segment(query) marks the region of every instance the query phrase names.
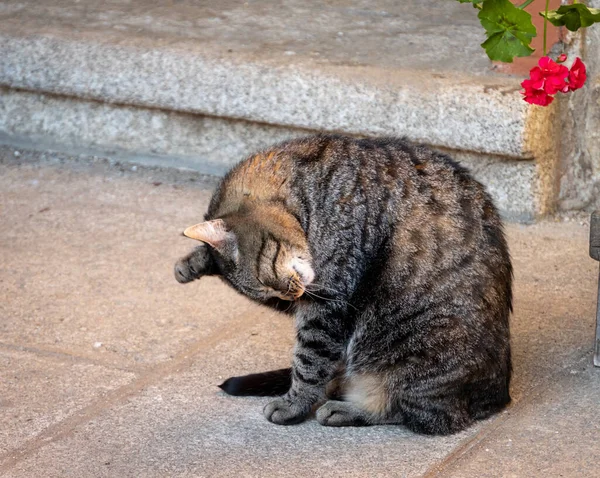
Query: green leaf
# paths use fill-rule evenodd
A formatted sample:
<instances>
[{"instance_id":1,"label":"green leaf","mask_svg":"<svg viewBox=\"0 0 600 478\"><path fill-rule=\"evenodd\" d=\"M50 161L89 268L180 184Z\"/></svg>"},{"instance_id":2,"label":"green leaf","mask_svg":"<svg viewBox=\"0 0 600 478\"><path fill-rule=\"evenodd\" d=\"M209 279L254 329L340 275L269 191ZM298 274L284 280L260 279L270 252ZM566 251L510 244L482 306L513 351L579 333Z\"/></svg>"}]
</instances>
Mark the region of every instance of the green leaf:
<instances>
[{"instance_id":1,"label":"green leaf","mask_svg":"<svg viewBox=\"0 0 600 478\"><path fill-rule=\"evenodd\" d=\"M600 22L600 9L589 8L585 5L580 3L569 5L563 5L556 10L548 11L547 17L544 12L540 12L540 16L547 18L554 26L566 26L567 29L571 31L577 31L579 28L591 26L592 24Z\"/></svg>"},{"instance_id":2,"label":"green leaf","mask_svg":"<svg viewBox=\"0 0 600 478\"><path fill-rule=\"evenodd\" d=\"M528 56L535 50L526 45L520 40L509 32L495 34L489 37L481 46L485 49L488 56L491 60L512 63L515 56L519 57Z\"/></svg>"},{"instance_id":3,"label":"green leaf","mask_svg":"<svg viewBox=\"0 0 600 478\"><path fill-rule=\"evenodd\" d=\"M482 8L478 15L482 25L486 31L487 39L482 45L491 60L511 63L514 57L529 56L534 50L529 46L532 39L536 34L536 29L532 23L530 14L516 7L508 0L484 0Z\"/></svg>"}]
</instances>

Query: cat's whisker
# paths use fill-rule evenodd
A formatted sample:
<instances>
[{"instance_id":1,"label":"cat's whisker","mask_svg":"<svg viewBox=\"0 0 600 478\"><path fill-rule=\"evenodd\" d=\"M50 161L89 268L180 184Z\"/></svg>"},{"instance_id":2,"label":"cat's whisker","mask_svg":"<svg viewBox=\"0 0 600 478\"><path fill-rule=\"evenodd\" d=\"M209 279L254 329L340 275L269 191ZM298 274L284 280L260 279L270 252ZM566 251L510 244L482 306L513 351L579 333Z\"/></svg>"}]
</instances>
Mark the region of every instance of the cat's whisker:
<instances>
[{"instance_id":1,"label":"cat's whisker","mask_svg":"<svg viewBox=\"0 0 600 478\"><path fill-rule=\"evenodd\" d=\"M294 302L292 301L291 300L288 306L283 312L284 313L286 313L294 306Z\"/></svg>"},{"instance_id":2,"label":"cat's whisker","mask_svg":"<svg viewBox=\"0 0 600 478\"><path fill-rule=\"evenodd\" d=\"M311 291L307 290L306 287L305 287L300 284L298 284L300 289L309 296L314 298L318 298L323 300L341 303L349 306L356 310L358 310L357 308L348 302L344 300L340 299L330 298L320 296Z\"/></svg>"},{"instance_id":3,"label":"cat's whisker","mask_svg":"<svg viewBox=\"0 0 600 478\"><path fill-rule=\"evenodd\" d=\"M322 284L314 283L314 282L306 286L305 287L305 288L312 291L317 290L325 289L335 293L340 294L340 291L337 290L333 288L326 286ZM312 289L314 288L308 289L308 288L312 286L317 286L317 289Z\"/></svg>"}]
</instances>

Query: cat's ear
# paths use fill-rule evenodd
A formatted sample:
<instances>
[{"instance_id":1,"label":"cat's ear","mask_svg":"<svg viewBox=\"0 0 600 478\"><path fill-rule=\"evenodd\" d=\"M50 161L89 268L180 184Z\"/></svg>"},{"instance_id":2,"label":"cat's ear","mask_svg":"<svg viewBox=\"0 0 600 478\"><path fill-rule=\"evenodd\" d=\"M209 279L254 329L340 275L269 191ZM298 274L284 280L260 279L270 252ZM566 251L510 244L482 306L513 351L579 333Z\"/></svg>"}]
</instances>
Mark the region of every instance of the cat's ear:
<instances>
[{"instance_id":1,"label":"cat's ear","mask_svg":"<svg viewBox=\"0 0 600 478\"><path fill-rule=\"evenodd\" d=\"M186 229L183 234L188 237L208 244L218 250L222 250L226 245L235 241L235 236L232 232L228 231L225 222L221 219L216 219L191 226Z\"/></svg>"}]
</instances>

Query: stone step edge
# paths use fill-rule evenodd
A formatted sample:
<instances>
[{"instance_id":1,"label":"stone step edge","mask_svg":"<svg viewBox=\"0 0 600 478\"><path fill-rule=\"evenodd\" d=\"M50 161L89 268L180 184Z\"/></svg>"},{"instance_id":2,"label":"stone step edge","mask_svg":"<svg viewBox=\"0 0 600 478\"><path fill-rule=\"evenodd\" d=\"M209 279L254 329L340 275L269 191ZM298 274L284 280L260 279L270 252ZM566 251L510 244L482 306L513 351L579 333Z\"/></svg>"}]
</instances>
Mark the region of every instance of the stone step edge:
<instances>
[{"instance_id":1,"label":"stone step edge","mask_svg":"<svg viewBox=\"0 0 600 478\"><path fill-rule=\"evenodd\" d=\"M539 115L520 98L517 78L429 75L423 72L390 70L362 67L296 64L274 65L262 60L251 61L241 57L219 57L195 47L155 45L149 38L143 41L116 34L102 41L72 32L57 32L51 36L32 33L20 35L0 33L0 85L114 103L225 117L313 130L337 131L353 134L407 136L413 140L447 148L522 159L541 159L529 138L540 134L545 135L548 125L539 121Z\"/></svg>"},{"instance_id":2,"label":"stone step edge","mask_svg":"<svg viewBox=\"0 0 600 478\"><path fill-rule=\"evenodd\" d=\"M67 97L27 92L0 87L0 144L30 149L59 151L69 153L105 156L122 162L194 170L205 174L222 175L232 166L248 155L269 145L289 138L310 134L310 131L266 125L246 121L181 113L157 109L118 105ZM504 216L512 221L530 222L539 215L543 190L540 186L539 164L530 160L513 160L497 156L453 150L444 150L471 170L475 177L485 184Z\"/></svg>"}]
</instances>

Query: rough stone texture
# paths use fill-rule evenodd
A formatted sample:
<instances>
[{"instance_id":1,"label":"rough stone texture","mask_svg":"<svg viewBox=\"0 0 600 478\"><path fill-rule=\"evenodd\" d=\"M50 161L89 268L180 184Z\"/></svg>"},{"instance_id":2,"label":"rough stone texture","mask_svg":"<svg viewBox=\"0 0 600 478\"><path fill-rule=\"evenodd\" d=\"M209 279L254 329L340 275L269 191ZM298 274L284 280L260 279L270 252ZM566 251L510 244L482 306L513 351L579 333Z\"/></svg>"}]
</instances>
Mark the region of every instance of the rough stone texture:
<instances>
[{"instance_id":1,"label":"rough stone texture","mask_svg":"<svg viewBox=\"0 0 600 478\"><path fill-rule=\"evenodd\" d=\"M562 149L561 173L559 205L562 210L582 209L589 211L600 208L600 27L596 25L567 37L568 51L573 60L576 56L581 56L586 64L588 77L586 84L583 89L562 100L561 107ZM600 8L600 0L591 0L586 3L591 7Z\"/></svg>"},{"instance_id":2,"label":"rough stone texture","mask_svg":"<svg viewBox=\"0 0 600 478\"><path fill-rule=\"evenodd\" d=\"M575 363L534 399L508 414L507 418L488 436L454 463L452 467L443 471L442 476L459 478L476 477L593 477L599 475L600 451L597 440L600 435L600 421L598 417L598 398L600 394L600 370L591 366L587 357L583 362Z\"/></svg>"},{"instance_id":3,"label":"rough stone texture","mask_svg":"<svg viewBox=\"0 0 600 478\"><path fill-rule=\"evenodd\" d=\"M173 281L171 268L173 260L191 246L177 231L202 215L213 183L195 173L135 167L47 153L43 154L0 148L0 357L17 357L20 363L5 368L19 373L19 382L0 394L23 400L20 410L39 411L36 421L11 423L0 403L0 426L5 442L17 444L11 451L0 449L0 475L10 477L51 476L207 476L448 476L482 476L497 469L493 476L553 476L552 471L590 477L600 452L594 401L600 391L597 371L584 367L590 362L594 329L597 264L587 256L588 228L578 222L545 222L534 226L508 225L507 230L515 267L515 310L512 322L514 362L513 405L504 413L457 436L443 438L416 436L399 426L326 430L312 420L295 427L277 427L266 422L259 411L267 399L225 397L215 386L226 376L285 366L289 360L293 336L290 320L248 302L214 279L182 286ZM34 423L47 423L41 431ZM561 463L549 459L561 455Z\"/></svg>"},{"instance_id":4,"label":"rough stone texture","mask_svg":"<svg viewBox=\"0 0 600 478\"><path fill-rule=\"evenodd\" d=\"M3 0L0 5L4 28L26 26L42 32L52 32L68 27L77 28L79 32L103 32L124 33L136 36L150 36L171 41L193 40L195 44L210 47L225 56L242 53L278 61L292 57L293 63L310 57L315 63L375 66L433 71L438 73L467 70L478 75L490 75L490 62L479 45L485 38L475 10L457 3L440 4L437 0L406 1L401 4L393 0L369 0L323 1L315 8L298 0L283 2L268 0L257 2L241 2L233 0L223 0L218 3L183 1L167 4L145 0L110 0L99 3L89 1L47 0L40 2L32 0ZM458 50L464 58L457 62L455 54Z\"/></svg>"},{"instance_id":5,"label":"rough stone texture","mask_svg":"<svg viewBox=\"0 0 600 478\"><path fill-rule=\"evenodd\" d=\"M0 142L15 144L26 143L67 151L77 150L108 154L132 161L148 164L195 169L207 174L223 175L229 168L252 152L277 142L307 133L306 131L251 122L147 108L124 106L37 93L0 88Z\"/></svg>"},{"instance_id":6,"label":"rough stone texture","mask_svg":"<svg viewBox=\"0 0 600 478\"><path fill-rule=\"evenodd\" d=\"M533 188L533 193L536 198L536 213L540 216L551 214L556 210L559 187L559 167L561 142L560 143L561 134L559 110L558 103L545 107L530 107L527 125L525 129L525 139L526 149L530 151L535 160L536 170Z\"/></svg>"},{"instance_id":7,"label":"rough stone texture","mask_svg":"<svg viewBox=\"0 0 600 478\"><path fill-rule=\"evenodd\" d=\"M0 367L2 378L0 382L0 449L5 453L21 446L47 428L60 422L78 410L95 401L101 400L106 393L125 385L135 378L134 374L126 371L108 368L89 361L74 361L72 357L66 354L56 354L25 351L0 342ZM2 340L10 339L2 334ZM2 312L3 319L7 316Z\"/></svg>"},{"instance_id":8,"label":"rough stone texture","mask_svg":"<svg viewBox=\"0 0 600 478\"><path fill-rule=\"evenodd\" d=\"M237 120L172 112L155 109L122 106L8 89L0 89L0 143L65 151L106 154L125 160L150 165L185 167L205 173L222 175L233 165L252 152L282 140L314 132ZM469 167L480 181L486 185L505 217L524 222L532 221L541 200L537 192L536 166L533 161L508 159L503 157L443 149L449 154Z\"/></svg>"},{"instance_id":9,"label":"rough stone texture","mask_svg":"<svg viewBox=\"0 0 600 478\"><path fill-rule=\"evenodd\" d=\"M475 168L491 189L506 217L529 221L554 210L558 191L557 152L552 119L522 101L518 78L495 74L479 45L482 32L474 9L460 3L368 1L327 2L313 9L298 0L284 4L269 2L243 3L227 0L216 7L186 1L163 7L147 0L105 2L52 0L47 2L2 0L0 4L0 83L13 89L2 89L5 122L0 132L31 146L31 136L39 146L65 150L65 145L83 144L69 151L106 153L153 164L177 163L181 167L201 167L204 172L220 173L245 152L306 130L325 130L361 135L405 135L414 140L460 152L464 157L483 159ZM14 88L94 100L99 103L50 96L40 99ZM527 160L523 165L512 164L509 159ZM505 180L509 176L516 178L513 185Z\"/></svg>"},{"instance_id":10,"label":"rough stone texture","mask_svg":"<svg viewBox=\"0 0 600 478\"><path fill-rule=\"evenodd\" d=\"M448 148L520 158L531 158L525 143L528 108L519 95L518 79L488 74L482 66L483 50L462 56L471 67L454 61L457 51L478 47L481 34L473 8L453 2L443 6L430 2L349 2L345 5L328 1L314 22L314 11L298 0L280 8L280 4L221 2L218 9L189 2L178 2L177 7L161 8L148 0L102 4L86 0L76 5L65 0L5 2L0 2L0 84L16 88L90 98L101 101L236 118L302 128L377 135L405 135L419 141Z\"/></svg>"}]
</instances>

